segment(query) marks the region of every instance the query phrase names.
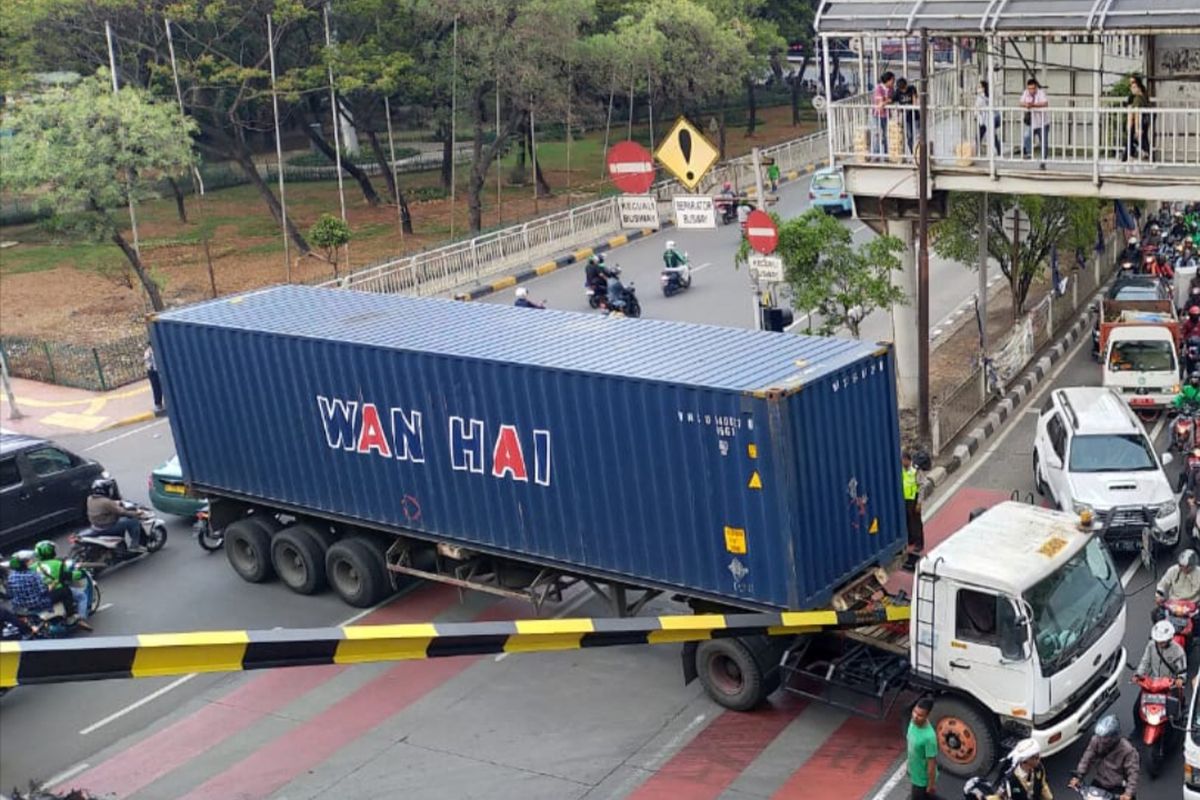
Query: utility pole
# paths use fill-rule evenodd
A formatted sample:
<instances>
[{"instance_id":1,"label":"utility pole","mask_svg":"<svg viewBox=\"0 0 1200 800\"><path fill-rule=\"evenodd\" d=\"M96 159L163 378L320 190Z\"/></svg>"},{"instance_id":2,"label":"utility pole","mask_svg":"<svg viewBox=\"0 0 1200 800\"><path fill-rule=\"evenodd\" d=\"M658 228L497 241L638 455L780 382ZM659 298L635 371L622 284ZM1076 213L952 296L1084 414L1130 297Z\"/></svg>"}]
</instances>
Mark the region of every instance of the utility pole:
<instances>
[{"instance_id":1,"label":"utility pole","mask_svg":"<svg viewBox=\"0 0 1200 800\"><path fill-rule=\"evenodd\" d=\"M13 390L11 386L5 353L0 347L0 381L2 381L9 408L8 418L14 420L20 419L25 416L18 408Z\"/></svg>"},{"instance_id":2,"label":"utility pole","mask_svg":"<svg viewBox=\"0 0 1200 800\"><path fill-rule=\"evenodd\" d=\"M759 147L753 147L752 152L752 158L755 180L757 204L759 208L765 209L764 186L761 167L761 155ZM753 289L754 325L756 330L763 330L762 322L763 308L761 287L757 278L751 272Z\"/></svg>"},{"instance_id":3,"label":"utility pole","mask_svg":"<svg viewBox=\"0 0 1200 800\"><path fill-rule=\"evenodd\" d=\"M981 193L979 217L978 278L978 303L980 319L980 348L985 355L988 348L987 322L988 316L988 207L989 204L988 192Z\"/></svg>"},{"instance_id":4,"label":"utility pole","mask_svg":"<svg viewBox=\"0 0 1200 800\"><path fill-rule=\"evenodd\" d=\"M918 160L918 211L919 215L918 282L918 343L919 423L919 436L926 441L930 435L929 267L929 239L928 235L929 219L928 196L929 183L928 112L927 106L929 69L928 36L927 29L921 28L920 36L919 142L916 155Z\"/></svg>"}]
</instances>

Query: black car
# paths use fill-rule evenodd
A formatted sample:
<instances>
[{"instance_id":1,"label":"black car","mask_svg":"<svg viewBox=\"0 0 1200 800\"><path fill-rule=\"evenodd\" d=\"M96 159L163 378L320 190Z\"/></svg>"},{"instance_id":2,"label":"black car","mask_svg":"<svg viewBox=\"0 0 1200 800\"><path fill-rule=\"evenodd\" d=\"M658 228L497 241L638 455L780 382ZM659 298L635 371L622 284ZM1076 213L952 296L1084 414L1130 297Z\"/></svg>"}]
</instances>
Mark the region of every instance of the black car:
<instances>
[{"instance_id":1,"label":"black car","mask_svg":"<svg viewBox=\"0 0 1200 800\"><path fill-rule=\"evenodd\" d=\"M1106 293L1105 298L1109 300L1136 301L1173 301L1172 289L1157 276L1139 274L1119 276ZM1099 346L1100 316L1097 312L1092 331L1092 353L1094 357L1099 358Z\"/></svg>"},{"instance_id":2,"label":"black car","mask_svg":"<svg viewBox=\"0 0 1200 800\"><path fill-rule=\"evenodd\" d=\"M107 473L98 462L79 456L48 440L12 433L0 433L0 548L9 549L12 544L44 535L64 524L86 520L86 500L93 480Z\"/></svg>"}]
</instances>

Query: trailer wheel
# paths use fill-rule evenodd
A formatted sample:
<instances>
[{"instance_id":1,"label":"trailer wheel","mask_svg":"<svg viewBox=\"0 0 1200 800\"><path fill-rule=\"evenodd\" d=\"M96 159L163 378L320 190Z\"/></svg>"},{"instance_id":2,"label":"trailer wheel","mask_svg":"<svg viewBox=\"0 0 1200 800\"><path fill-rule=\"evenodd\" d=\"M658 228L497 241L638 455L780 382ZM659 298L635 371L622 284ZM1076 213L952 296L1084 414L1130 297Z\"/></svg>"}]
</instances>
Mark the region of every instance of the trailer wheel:
<instances>
[{"instance_id":1,"label":"trailer wheel","mask_svg":"<svg viewBox=\"0 0 1200 800\"><path fill-rule=\"evenodd\" d=\"M939 749L938 764L946 772L959 778L966 778L988 771L995 763L998 756L998 738L992 722L971 704L954 697L943 697L936 700L929 719L936 732Z\"/></svg>"},{"instance_id":2,"label":"trailer wheel","mask_svg":"<svg viewBox=\"0 0 1200 800\"><path fill-rule=\"evenodd\" d=\"M288 527L277 533L271 541L271 556L274 569L284 583L294 592L307 595L319 591L326 584L325 553L320 540L303 524Z\"/></svg>"},{"instance_id":3,"label":"trailer wheel","mask_svg":"<svg viewBox=\"0 0 1200 800\"><path fill-rule=\"evenodd\" d=\"M273 574L271 559L271 537L267 528L252 518L245 518L229 524L225 529L225 547L227 558L234 571L246 581L256 583L267 581Z\"/></svg>"},{"instance_id":4,"label":"trailer wheel","mask_svg":"<svg viewBox=\"0 0 1200 800\"><path fill-rule=\"evenodd\" d=\"M698 676L708 695L721 706L735 711L748 711L756 707L766 698L767 694L763 670L748 646L734 637L702 641L696 649L696 664Z\"/></svg>"},{"instance_id":5,"label":"trailer wheel","mask_svg":"<svg viewBox=\"0 0 1200 800\"><path fill-rule=\"evenodd\" d=\"M347 604L361 608L367 608L382 600L391 590L383 555L369 542L356 536L335 543L326 554L325 567L329 582L335 591Z\"/></svg>"}]
</instances>

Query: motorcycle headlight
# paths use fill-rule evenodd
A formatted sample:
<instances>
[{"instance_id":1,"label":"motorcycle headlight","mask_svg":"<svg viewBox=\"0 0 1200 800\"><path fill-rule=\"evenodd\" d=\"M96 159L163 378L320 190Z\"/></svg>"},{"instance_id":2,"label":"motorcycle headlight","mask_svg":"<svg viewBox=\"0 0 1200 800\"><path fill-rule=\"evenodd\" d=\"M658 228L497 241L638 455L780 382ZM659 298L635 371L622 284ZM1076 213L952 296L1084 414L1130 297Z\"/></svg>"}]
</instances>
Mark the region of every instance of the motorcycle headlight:
<instances>
[{"instance_id":1,"label":"motorcycle headlight","mask_svg":"<svg viewBox=\"0 0 1200 800\"><path fill-rule=\"evenodd\" d=\"M1167 516L1175 511L1178 507L1176 502L1173 498L1172 500L1162 502L1154 506L1156 517L1161 518Z\"/></svg>"}]
</instances>

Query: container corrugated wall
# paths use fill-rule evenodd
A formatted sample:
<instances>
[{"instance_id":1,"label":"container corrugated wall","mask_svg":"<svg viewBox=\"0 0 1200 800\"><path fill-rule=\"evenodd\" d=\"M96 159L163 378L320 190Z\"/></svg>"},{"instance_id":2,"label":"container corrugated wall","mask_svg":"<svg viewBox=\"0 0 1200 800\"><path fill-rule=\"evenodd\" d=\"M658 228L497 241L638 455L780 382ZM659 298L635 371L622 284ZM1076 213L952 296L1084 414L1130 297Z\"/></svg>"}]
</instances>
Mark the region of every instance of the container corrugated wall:
<instances>
[{"instance_id":1,"label":"container corrugated wall","mask_svg":"<svg viewBox=\"0 0 1200 800\"><path fill-rule=\"evenodd\" d=\"M400 349L396 342L379 343L379 332L342 334L343 340L295 334L285 325L219 308L163 314L152 328L175 438L186 479L214 490L334 515L644 585L666 588L746 607L799 608L827 603L829 592L863 566L887 559L905 540L898 460L899 443L890 352L842 342L655 322L653 328L620 326L614 348L645 334L708 336L710 347L768 381L760 390L716 388L574 371L521 361L511 349L502 361ZM786 337L807 356L758 361ZM493 308L480 318L496 325L531 311ZM800 391L772 389L782 373L804 375ZM435 301L406 298L395 308L439 311ZM287 294L275 300L280 314L298 314ZM326 302L304 294L306 309ZM372 313L393 306L371 300ZM583 315L557 314L567 325Z\"/></svg>"}]
</instances>

